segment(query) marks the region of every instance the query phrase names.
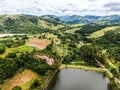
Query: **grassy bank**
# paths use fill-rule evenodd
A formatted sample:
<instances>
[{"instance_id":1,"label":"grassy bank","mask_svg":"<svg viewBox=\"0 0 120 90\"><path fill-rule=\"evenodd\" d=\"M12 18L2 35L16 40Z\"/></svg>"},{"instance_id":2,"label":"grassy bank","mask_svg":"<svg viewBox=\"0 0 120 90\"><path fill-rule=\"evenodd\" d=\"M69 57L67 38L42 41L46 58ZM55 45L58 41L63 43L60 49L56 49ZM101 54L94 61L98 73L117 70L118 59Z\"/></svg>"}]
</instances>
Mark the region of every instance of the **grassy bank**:
<instances>
[{"instance_id":1,"label":"grassy bank","mask_svg":"<svg viewBox=\"0 0 120 90\"><path fill-rule=\"evenodd\" d=\"M71 65L63 64L59 67L60 69L69 68L82 69L94 71L99 72L104 72L104 69L103 68L99 68L87 66L77 65Z\"/></svg>"}]
</instances>

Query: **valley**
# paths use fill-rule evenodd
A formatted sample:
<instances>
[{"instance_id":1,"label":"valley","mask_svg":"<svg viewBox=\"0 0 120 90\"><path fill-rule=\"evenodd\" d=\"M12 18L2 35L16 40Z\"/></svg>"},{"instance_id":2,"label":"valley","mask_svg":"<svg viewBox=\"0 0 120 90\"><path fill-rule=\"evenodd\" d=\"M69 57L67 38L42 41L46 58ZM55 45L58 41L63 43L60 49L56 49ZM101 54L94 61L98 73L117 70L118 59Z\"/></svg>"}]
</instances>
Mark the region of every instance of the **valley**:
<instances>
[{"instance_id":1,"label":"valley","mask_svg":"<svg viewBox=\"0 0 120 90\"><path fill-rule=\"evenodd\" d=\"M116 18L120 17L119 15L107 16L106 18L102 16L101 17L93 16L74 16L76 15L70 16L66 16L60 17L52 15L39 16L25 15L19 14L17 15L0 15L0 72L0 90L49 90L49 86L53 83L50 82L54 81L54 76L61 70L60 74L66 69L69 71L70 68L77 70L81 69L87 72L95 72L100 73L100 76L104 75L103 76L109 79L112 90L120 90L120 25L119 27L120 21L116 21ZM107 18L113 18L112 19ZM81 76L82 78L82 73Z\"/></svg>"}]
</instances>

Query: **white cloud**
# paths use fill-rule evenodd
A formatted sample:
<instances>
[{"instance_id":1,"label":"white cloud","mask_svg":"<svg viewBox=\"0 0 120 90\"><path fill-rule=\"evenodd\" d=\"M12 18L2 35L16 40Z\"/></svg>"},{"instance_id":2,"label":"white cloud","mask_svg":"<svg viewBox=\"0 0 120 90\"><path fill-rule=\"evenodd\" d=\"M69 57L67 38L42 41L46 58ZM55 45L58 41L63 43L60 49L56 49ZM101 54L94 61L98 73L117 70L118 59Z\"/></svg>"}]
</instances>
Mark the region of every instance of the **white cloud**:
<instances>
[{"instance_id":1,"label":"white cloud","mask_svg":"<svg viewBox=\"0 0 120 90\"><path fill-rule=\"evenodd\" d=\"M115 3L120 3L120 0L0 0L0 14L24 14L41 15L49 14L60 15L74 15L72 14L81 15L105 15L116 14L120 14L120 7L118 6L115 7ZM114 6L111 5L114 4Z\"/></svg>"}]
</instances>

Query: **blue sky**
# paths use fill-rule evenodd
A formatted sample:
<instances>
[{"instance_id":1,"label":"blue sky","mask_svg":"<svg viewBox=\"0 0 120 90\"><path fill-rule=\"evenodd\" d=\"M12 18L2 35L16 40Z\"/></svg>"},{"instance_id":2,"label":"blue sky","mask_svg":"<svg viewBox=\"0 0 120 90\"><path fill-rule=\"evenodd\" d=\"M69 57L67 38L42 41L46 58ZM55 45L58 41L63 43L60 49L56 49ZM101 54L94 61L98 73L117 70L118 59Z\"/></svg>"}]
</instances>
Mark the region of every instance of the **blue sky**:
<instances>
[{"instance_id":1,"label":"blue sky","mask_svg":"<svg viewBox=\"0 0 120 90\"><path fill-rule=\"evenodd\" d=\"M57 16L66 15L83 15L81 16L86 15L99 15L101 16L106 15L119 14L120 16L120 0L0 0L0 14L23 14L40 15L59 15Z\"/></svg>"}]
</instances>

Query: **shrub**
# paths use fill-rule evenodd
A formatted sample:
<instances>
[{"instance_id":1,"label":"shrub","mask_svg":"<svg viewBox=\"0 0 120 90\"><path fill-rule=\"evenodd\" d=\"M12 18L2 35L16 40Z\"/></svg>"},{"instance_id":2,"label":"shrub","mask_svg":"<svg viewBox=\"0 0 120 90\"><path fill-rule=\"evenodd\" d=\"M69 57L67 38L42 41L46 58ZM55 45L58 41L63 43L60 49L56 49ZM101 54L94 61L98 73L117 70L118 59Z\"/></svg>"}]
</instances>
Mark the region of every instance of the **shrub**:
<instances>
[{"instance_id":1,"label":"shrub","mask_svg":"<svg viewBox=\"0 0 120 90\"><path fill-rule=\"evenodd\" d=\"M6 46L5 45L1 43L0 46L0 54L3 54L5 52L6 48Z\"/></svg>"},{"instance_id":2,"label":"shrub","mask_svg":"<svg viewBox=\"0 0 120 90\"><path fill-rule=\"evenodd\" d=\"M12 52L8 53L9 54L5 57L8 58L16 58L17 57L15 52Z\"/></svg>"},{"instance_id":3,"label":"shrub","mask_svg":"<svg viewBox=\"0 0 120 90\"><path fill-rule=\"evenodd\" d=\"M37 87L38 85L39 87L39 82L36 78L31 86L31 89L33 89Z\"/></svg>"},{"instance_id":4,"label":"shrub","mask_svg":"<svg viewBox=\"0 0 120 90\"><path fill-rule=\"evenodd\" d=\"M16 86L11 89L13 90L21 90L23 89L19 86Z\"/></svg>"}]
</instances>

